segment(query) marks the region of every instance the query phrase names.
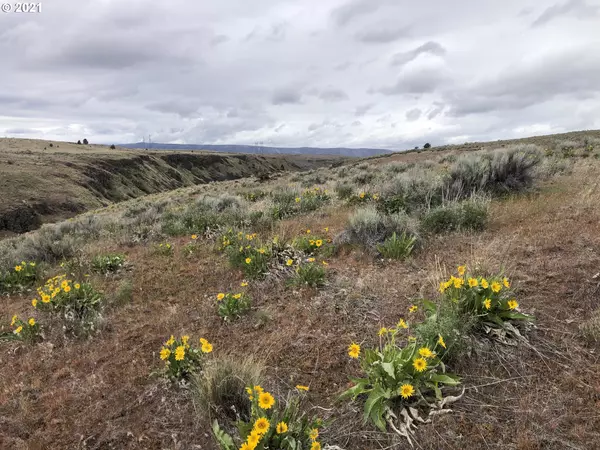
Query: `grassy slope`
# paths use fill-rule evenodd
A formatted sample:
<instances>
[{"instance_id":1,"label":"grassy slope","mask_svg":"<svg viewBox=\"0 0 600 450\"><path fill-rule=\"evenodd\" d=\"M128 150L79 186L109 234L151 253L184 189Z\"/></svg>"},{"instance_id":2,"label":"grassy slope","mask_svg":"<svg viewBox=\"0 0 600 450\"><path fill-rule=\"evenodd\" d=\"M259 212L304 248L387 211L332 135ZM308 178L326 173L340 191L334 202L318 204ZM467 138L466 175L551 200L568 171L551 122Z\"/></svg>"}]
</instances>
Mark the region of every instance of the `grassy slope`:
<instances>
[{"instance_id":1,"label":"grassy slope","mask_svg":"<svg viewBox=\"0 0 600 450\"><path fill-rule=\"evenodd\" d=\"M61 220L82 212L112 203L148 194L196 184L251 176L282 171L301 170L329 165L344 158L294 155L264 156L213 153L207 152L148 152L124 149L112 150L107 146L93 145L86 146L54 141L52 148L49 141L18 139L0 139L0 195L3 200L0 206L0 233L8 231L21 232L37 228L41 223Z\"/></svg>"},{"instance_id":2,"label":"grassy slope","mask_svg":"<svg viewBox=\"0 0 600 450\"><path fill-rule=\"evenodd\" d=\"M432 296L443 271L451 272L461 262L495 271L504 267L516 288L523 309L536 315L538 328L530 338L536 349L491 346L451 368L462 376L468 390L451 415L439 417L416 433L422 449L596 449L600 440L600 366L593 347L587 347L578 334L578 325L598 307L598 280L594 277L600 266L599 160L589 158L576 161L573 172L542 182L536 193L492 201L489 227L482 233L451 233L432 238L408 263L380 263L356 248L329 259L329 285L319 291L310 289L290 290L280 283L251 283L255 313L227 326L215 314L214 293L237 289L242 278L206 241L198 254L188 259L180 249L190 237L171 239L177 249L173 258L156 256L148 243L123 248L122 243L109 238L86 245L82 250L85 258L106 251L124 251L134 268L124 276L134 284L132 302L108 310L105 329L95 339L53 346L43 343L32 348L3 343L0 360L0 448L80 448L84 448L214 449L206 414L194 408L189 392L175 389L148 375L161 365L156 351L170 333L207 337L216 345L214 354L259 355L267 366L269 386L310 385L309 400L334 421L322 439L349 449L390 448L393 439L361 424L361 411L346 404L333 404L338 393L345 387L350 375L357 375L357 365L346 357L346 346L352 341L375 344L378 327L398 322L416 295ZM282 236L300 236L306 228L320 230L327 226L333 236L344 228L350 208L333 206L308 215L276 223L273 232ZM0 305L2 317L31 310L28 296L12 295ZM93 282L109 293L116 291L119 281L93 275ZM227 182L206 187L205 191L230 190L240 183ZM180 190L177 196L195 195L197 191ZM412 158L410 154L394 156L394 161ZM395 448L408 448L400 440ZM265 325L264 312L272 319Z\"/></svg>"}]
</instances>

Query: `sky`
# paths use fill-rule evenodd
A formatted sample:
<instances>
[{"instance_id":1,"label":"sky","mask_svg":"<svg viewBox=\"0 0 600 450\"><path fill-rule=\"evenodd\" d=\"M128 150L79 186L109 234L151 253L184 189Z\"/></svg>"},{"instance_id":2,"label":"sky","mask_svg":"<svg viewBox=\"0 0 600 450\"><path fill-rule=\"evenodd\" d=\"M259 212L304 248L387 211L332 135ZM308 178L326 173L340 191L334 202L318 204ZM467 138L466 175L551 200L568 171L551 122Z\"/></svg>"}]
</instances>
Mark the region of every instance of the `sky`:
<instances>
[{"instance_id":1,"label":"sky","mask_svg":"<svg viewBox=\"0 0 600 450\"><path fill-rule=\"evenodd\" d=\"M600 128L600 0L456 0L452 1L358 0L168 0L41 0L41 13L0 13L0 136L73 141L86 138L92 143L128 143L150 138L154 142L193 144L256 144L277 146L362 147L401 149L417 146L492 140Z\"/></svg>"}]
</instances>

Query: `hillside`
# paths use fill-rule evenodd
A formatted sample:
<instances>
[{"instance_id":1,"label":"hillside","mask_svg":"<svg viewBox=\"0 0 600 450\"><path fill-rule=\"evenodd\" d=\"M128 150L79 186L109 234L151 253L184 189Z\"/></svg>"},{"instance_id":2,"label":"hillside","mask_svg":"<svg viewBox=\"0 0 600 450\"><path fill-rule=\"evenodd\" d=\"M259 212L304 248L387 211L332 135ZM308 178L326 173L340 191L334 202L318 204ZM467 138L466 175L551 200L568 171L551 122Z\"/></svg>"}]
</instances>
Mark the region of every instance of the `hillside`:
<instances>
[{"instance_id":1,"label":"hillside","mask_svg":"<svg viewBox=\"0 0 600 450\"><path fill-rule=\"evenodd\" d=\"M262 146L242 145L180 144L150 143L138 142L137 143L123 144L119 146L134 149L163 150L198 151L210 151L230 153L263 154L288 154L311 155L327 155L351 157L365 157L390 154L392 150L365 148L329 148L307 147L280 147Z\"/></svg>"},{"instance_id":2,"label":"hillside","mask_svg":"<svg viewBox=\"0 0 600 450\"><path fill-rule=\"evenodd\" d=\"M563 450L600 448L600 208L600 137L595 131L515 143L482 143L468 151L461 147L397 154L282 175L262 183L254 177L189 186L128 200L0 241L0 435L0 449L191 449L224 450L278 448L310 450L439 449Z\"/></svg>"},{"instance_id":3,"label":"hillside","mask_svg":"<svg viewBox=\"0 0 600 450\"><path fill-rule=\"evenodd\" d=\"M0 139L0 195L3 200L0 206L0 237L3 232L23 232L38 228L42 223L60 220L88 210L144 195L197 184L271 174L287 171L305 170L329 165L341 159L333 157L291 155L269 156L258 156L238 154L221 154L206 152L146 152L95 145L78 145L70 143L20 139Z\"/></svg>"}]
</instances>

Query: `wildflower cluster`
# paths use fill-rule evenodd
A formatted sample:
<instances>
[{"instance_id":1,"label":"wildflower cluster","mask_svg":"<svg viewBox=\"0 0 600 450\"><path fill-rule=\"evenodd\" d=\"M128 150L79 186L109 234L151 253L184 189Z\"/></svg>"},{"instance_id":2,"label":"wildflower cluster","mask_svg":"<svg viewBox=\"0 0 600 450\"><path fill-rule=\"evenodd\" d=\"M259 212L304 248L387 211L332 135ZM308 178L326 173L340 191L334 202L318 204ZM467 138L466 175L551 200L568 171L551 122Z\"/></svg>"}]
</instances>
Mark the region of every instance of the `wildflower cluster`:
<instances>
[{"instance_id":1,"label":"wildflower cluster","mask_svg":"<svg viewBox=\"0 0 600 450\"><path fill-rule=\"evenodd\" d=\"M4 273L0 273L0 292L5 291L23 290L25 288L33 284L37 278L37 267L35 262L28 262L22 261L21 264L16 265L13 269Z\"/></svg>"},{"instance_id":2,"label":"wildflower cluster","mask_svg":"<svg viewBox=\"0 0 600 450\"><path fill-rule=\"evenodd\" d=\"M213 348L212 344L202 337L199 340L200 347L190 345L190 337L186 335L182 335L180 339L175 339L172 334L169 339L164 343L160 351L160 359L165 362L166 370L166 376L173 380L184 380L197 370L201 368L204 357L204 355L212 352Z\"/></svg>"},{"instance_id":3,"label":"wildflower cluster","mask_svg":"<svg viewBox=\"0 0 600 450\"><path fill-rule=\"evenodd\" d=\"M289 394L286 402L277 402L272 394L264 390L260 385L247 387L246 391L251 402L251 414L249 422L241 421L237 423L240 444L237 448L233 438L221 430L216 420L213 425L213 431L221 449L226 450L249 450L269 448L287 450L307 449L314 450L321 450L321 444L319 440L319 429L323 424L320 419L308 417L301 409L301 401L308 387L304 386L297 386L295 394Z\"/></svg>"},{"instance_id":4,"label":"wildflower cluster","mask_svg":"<svg viewBox=\"0 0 600 450\"><path fill-rule=\"evenodd\" d=\"M65 332L72 334L88 334L94 331L102 306L102 294L95 290L91 284L67 279L66 275L60 275L47 280L44 286L38 289L39 298L34 298L31 303L34 307L58 317L64 322Z\"/></svg>"},{"instance_id":5,"label":"wildflower cluster","mask_svg":"<svg viewBox=\"0 0 600 450\"><path fill-rule=\"evenodd\" d=\"M192 256L199 248L198 241L199 237L200 236L196 234L192 234L190 237L190 242L186 244L183 248L183 250L184 254L188 257Z\"/></svg>"},{"instance_id":6,"label":"wildflower cluster","mask_svg":"<svg viewBox=\"0 0 600 450\"><path fill-rule=\"evenodd\" d=\"M328 264L325 260L318 263L315 257L310 257L296 265L294 277L290 280L290 284L301 286L307 285L311 287L319 287L325 284L326 273L325 268ZM294 261L290 259L286 262L290 266L294 264Z\"/></svg>"},{"instance_id":7,"label":"wildflower cluster","mask_svg":"<svg viewBox=\"0 0 600 450\"><path fill-rule=\"evenodd\" d=\"M379 193L374 193L362 191L357 194L351 196L347 199L349 204L363 204L371 202L375 202L379 201L380 197Z\"/></svg>"},{"instance_id":8,"label":"wildflower cluster","mask_svg":"<svg viewBox=\"0 0 600 450\"><path fill-rule=\"evenodd\" d=\"M438 355L447 347L441 335L433 347L418 341L416 337L407 336L405 345L401 346L397 341L398 334L407 332L409 326L405 320L401 319L396 326L391 328L384 327L379 330L380 343L378 348L364 350L364 355L359 344L353 343L348 347L348 354L351 358L360 360L364 377L352 379L354 385L342 394L342 398L355 398L365 395L364 422L370 421L382 431L386 430L388 421L395 417L394 408L399 405L412 405L422 400L442 400L442 385L454 386L460 383L457 376L445 373L445 367Z\"/></svg>"},{"instance_id":9,"label":"wildflower cluster","mask_svg":"<svg viewBox=\"0 0 600 450\"><path fill-rule=\"evenodd\" d=\"M305 234L294 239L292 246L306 253L312 255L318 253L322 255L330 255L334 248L332 244L332 239L327 236L325 236L318 234L313 234L309 228ZM328 232L330 228L326 227L323 231Z\"/></svg>"},{"instance_id":10,"label":"wildflower cluster","mask_svg":"<svg viewBox=\"0 0 600 450\"><path fill-rule=\"evenodd\" d=\"M26 341L31 342L35 342L41 338L41 333L40 326L36 320L32 317L25 321L21 320L17 315L14 315L11 320L11 326L13 329L13 335L17 338Z\"/></svg>"},{"instance_id":11,"label":"wildflower cluster","mask_svg":"<svg viewBox=\"0 0 600 450\"><path fill-rule=\"evenodd\" d=\"M454 302L463 313L468 313L478 317L483 321L502 326L505 320L531 320L531 316L518 312L519 304L510 291L510 282L507 277L493 276L488 278L467 273L467 266L458 266L458 276L452 275L448 280L440 283L439 290L446 300Z\"/></svg>"},{"instance_id":12,"label":"wildflower cluster","mask_svg":"<svg viewBox=\"0 0 600 450\"><path fill-rule=\"evenodd\" d=\"M172 255L174 251L173 245L169 243L160 243L159 245L155 247L155 251L156 253L161 255L168 256Z\"/></svg>"},{"instance_id":13,"label":"wildflower cluster","mask_svg":"<svg viewBox=\"0 0 600 450\"><path fill-rule=\"evenodd\" d=\"M254 190L256 191L246 192L242 194L242 197L248 201L252 202L256 202L261 200L262 199L267 196L267 193L263 191L259 190Z\"/></svg>"},{"instance_id":14,"label":"wildflower cluster","mask_svg":"<svg viewBox=\"0 0 600 450\"><path fill-rule=\"evenodd\" d=\"M310 212L318 209L331 200L328 191L318 187L312 189L306 190L301 194L289 196L289 193L274 193L273 196L274 205L270 213L273 218L278 220L283 218L292 216L297 214Z\"/></svg>"},{"instance_id":15,"label":"wildflower cluster","mask_svg":"<svg viewBox=\"0 0 600 450\"><path fill-rule=\"evenodd\" d=\"M251 299L249 295L245 293L219 293L216 297L218 311L218 315L226 321L230 321L238 318L249 310L251 306Z\"/></svg>"},{"instance_id":16,"label":"wildflower cluster","mask_svg":"<svg viewBox=\"0 0 600 450\"><path fill-rule=\"evenodd\" d=\"M228 256L231 265L238 268L242 269L247 276L252 279L260 278L265 275L268 269L268 263L272 254L270 246L260 244L257 240L257 234L246 234L239 232L236 234L228 233L222 237L221 248Z\"/></svg>"}]
</instances>

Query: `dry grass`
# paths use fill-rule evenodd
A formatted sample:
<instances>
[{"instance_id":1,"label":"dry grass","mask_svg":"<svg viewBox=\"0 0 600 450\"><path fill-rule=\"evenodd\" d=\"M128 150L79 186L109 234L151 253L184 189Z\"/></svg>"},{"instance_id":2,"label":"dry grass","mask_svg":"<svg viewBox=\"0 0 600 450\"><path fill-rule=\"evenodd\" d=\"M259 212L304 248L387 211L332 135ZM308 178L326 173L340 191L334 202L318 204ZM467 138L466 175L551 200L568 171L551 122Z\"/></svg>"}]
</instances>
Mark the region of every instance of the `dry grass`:
<instances>
[{"instance_id":1,"label":"dry grass","mask_svg":"<svg viewBox=\"0 0 600 450\"><path fill-rule=\"evenodd\" d=\"M600 306L598 279L600 260L599 163L591 159L576 163L573 174L546 180L535 193L491 201L488 228L477 234L462 232L430 237L408 262L379 263L361 249L345 249L329 260L327 285L322 289L291 289L275 279L249 285L253 301L253 313L227 325L216 314L214 294L237 289L242 279L213 248L211 241L201 241L199 251L189 258L180 251L190 237L173 238L175 256L154 256L151 246L144 242L123 248L116 237L107 236L82 247L83 258L110 252L124 253L132 269L114 278L92 275L92 282L108 294L115 294L125 279L132 284L131 300L111 305L106 313L106 324L100 335L90 340L46 343L29 348L16 342L0 344L0 448L81 449L85 448L216 449L209 432L209 414L203 409L195 410L191 391L177 389L148 374L160 367L157 351L170 333L207 337L214 345L214 357L225 354L237 360L252 355L264 366L265 385L276 394L298 384L310 385L308 397L314 413L333 420L321 439L346 449L406 448L406 442L362 424L362 406L335 403L337 396L347 385L349 376L358 375L358 366L346 357L346 346L353 341L374 345L379 326L396 323L415 298L432 296L442 273L450 273L461 262L493 272L503 269L514 281L521 307L538 318L530 337L531 347L510 348L483 342L472 355L451 368L462 377L467 391L452 413L420 428L417 435L419 449L600 449L600 365L595 348L579 335L579 324L593 316ZM343 230L354 208L333 206L275 223L268 235L292 236L329 227L332 237ZM12 295L0 303L0 314L4 317L29 310L29 296ZM195 197L194 190L183 190L171 195Z\"/></svg>"}]
</instances>

